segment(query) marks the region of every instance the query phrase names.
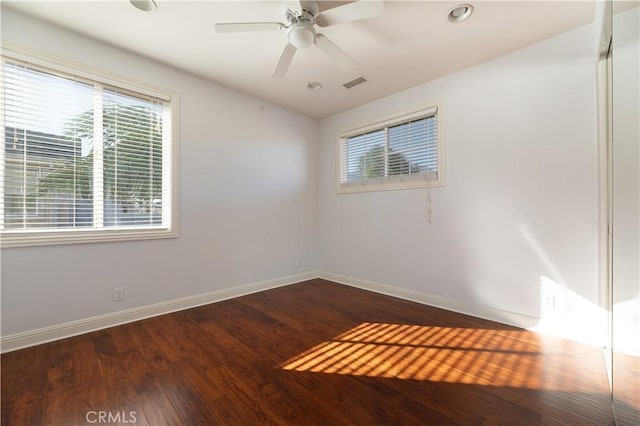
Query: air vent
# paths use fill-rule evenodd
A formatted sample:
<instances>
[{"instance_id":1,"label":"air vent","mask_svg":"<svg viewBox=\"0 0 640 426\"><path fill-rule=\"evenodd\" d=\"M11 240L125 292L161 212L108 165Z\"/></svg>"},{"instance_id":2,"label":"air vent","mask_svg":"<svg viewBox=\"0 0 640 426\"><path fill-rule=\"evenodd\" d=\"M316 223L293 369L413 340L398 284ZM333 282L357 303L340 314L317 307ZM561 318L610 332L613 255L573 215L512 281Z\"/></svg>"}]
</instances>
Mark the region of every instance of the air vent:
<instances>
[{"instance_id":1,"label":"air vent","mask_svg":"<svg viewBox=\"0 0 640 426\"><path fill-rule=\"evenodd\" d=\"M354 79L343 84L342 84L346 89L350 89L367 81L363 76L361 76Z\"/></svg>"}]
</instances>

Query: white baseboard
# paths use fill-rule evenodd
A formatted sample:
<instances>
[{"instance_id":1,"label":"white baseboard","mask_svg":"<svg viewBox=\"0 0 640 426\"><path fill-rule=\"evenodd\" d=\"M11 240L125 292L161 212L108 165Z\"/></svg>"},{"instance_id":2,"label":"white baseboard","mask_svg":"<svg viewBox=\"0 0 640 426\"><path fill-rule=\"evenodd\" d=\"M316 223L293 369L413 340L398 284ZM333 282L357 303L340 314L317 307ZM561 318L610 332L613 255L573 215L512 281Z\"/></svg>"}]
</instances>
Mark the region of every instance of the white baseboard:
<instances>
[{"instance_id":1,"label":"white baseboard","mask_svg":"<svg viewBox=\"0 0 640 426\"><path fill-rule=\"evenodd\" d=\"M589 305L580 309L570 309L550 314L543 318L479 305L475 305L444 297L390 285L323 271L318 271L317 277L342 284L391 296L455 312L522 328L544 334L550 335L595 347L604 347L607 343L607 336L605 312L601 311L598 306Z\"/></svg>"},{"instance_id":2,"label":"white baseboard","mask_svg":"<svg viewBox=\"0 0 640 426\"><path fill-rule=\"evenodd\" d=\"M319 278L354 287L472 316L528 329L536 329L541 322L540 318L494 308L474 305L448 298L390 285L323 271L311 271L304 273L253 283L220 290L126 310L79 320L6 336L0 338L0 353L8 352L44 343L161 315L283 286L315 278Z\"/></svg>"},{"instance_id":3,"label":"white baseboard","mask_svg":"<svg viewBox=\"0 0 640 426\"><path fill-rule=\"evenodd\" d=\"M399 287L323 271L318 271L317 277L342 284L391 296L451 311L527 329L532 328L537 326L540 320L539 318L518 313L493 308L474 305L448 298L429 294Z\"/></svg>"},{"instance_id":4,"label":"white baseboard","mask_svg":"<svg viewBox=\"0 0 640 426\"><path fill-rule=\"evenodd\" d=\"M299 274L263 281L248 284L192 296L102 315L5 336L0 339L0 352L3 353L82 334L173 312L221 301L261 291L288 285L318 277L316 272L307 272Z\"/></svg>"}]
</instances>

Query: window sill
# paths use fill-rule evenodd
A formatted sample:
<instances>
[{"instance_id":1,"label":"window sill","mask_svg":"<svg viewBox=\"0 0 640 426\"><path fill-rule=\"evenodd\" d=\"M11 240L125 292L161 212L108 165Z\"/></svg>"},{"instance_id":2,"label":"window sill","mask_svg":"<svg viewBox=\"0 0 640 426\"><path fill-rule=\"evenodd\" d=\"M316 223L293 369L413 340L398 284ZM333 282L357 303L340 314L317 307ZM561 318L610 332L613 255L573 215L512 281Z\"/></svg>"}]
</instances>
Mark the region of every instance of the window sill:
<instances>
[{"instance_id":1,"label":"window sill","mask_svg":"<svg viewBox=\"0 0 640 426\"><path fill-rule=\"evenodd\" d=\"M163 228L161 229L119 229L95 231L97 230L51 231L3 232L0 236L0 248L25 247L89 243L112 242L155 239L174 238L178 238L178 233L172 229Z\"/></svg>"},{"instance_id":2,"label":"window sill","mask_svg":"<svg viewBox=\"0 0 640 426\"><path fill-rule=\"evenodd\" d=\"M424 188L440 187L444 186L444 179L428 179L423 175L413 176L406 176L387 179L371 179L366 181L351 183L339 183L337 193L340 194L367 192L396 190Z\"/></svg>"}]
</instances>

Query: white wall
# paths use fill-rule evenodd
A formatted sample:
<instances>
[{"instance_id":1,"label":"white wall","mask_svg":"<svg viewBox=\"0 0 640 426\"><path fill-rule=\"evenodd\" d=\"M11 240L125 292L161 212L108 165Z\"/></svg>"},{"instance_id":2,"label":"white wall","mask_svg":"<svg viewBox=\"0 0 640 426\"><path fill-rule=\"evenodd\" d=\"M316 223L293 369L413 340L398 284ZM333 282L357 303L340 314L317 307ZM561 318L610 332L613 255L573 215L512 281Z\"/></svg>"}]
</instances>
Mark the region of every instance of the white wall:
<instances>
[{"instance_id":1,"label":"white wall","mask_svg":"<svg viewBox=\"0 0 640 426\"><path fill-rule=\"evenodd\" d=\"M596 123L596 66L594 26L586 26L485 63L322 120L319 172L319 266L321 270L459 301L471 305L537 317L552 316L542 299L556 297L556 313L596 310L598 299L598 191ZM445 100L446 187L431 189L433 224L427 223L427 193L424 189L336 195L336 142L338 132L377 121L384 117L421 108L438 99ZM355 90L367 90L365 85Z\"/></svg>"},{"instance_id":2,"label":"white wall","mask_svg":"<svg viewBox=\"0 0 640 426\"><path fill-rule=\"evenodd\" d=\"M9 10L2 9L2 39L178 91L180 104L179 131L179 238L164 240L3 249L1 262L2 334L6 335L154 303L308 271L313 268L316 233L316 161L317 121L163 65L29 18ZM112 302L112 288L125 286L126 301Z\"/></svg>"},{"instance_id":3,"label":"white wall","mask_svg":"<svg viewBox=\"0 0 640 426\"><path fill-rule=\"evenodd\" d=\"M451 75L318 122L163 65L3 9L2 38L179 91L180 97L180 239L12 249L2 250L2 334L6 335L131 308L316 269L391 285L407 290L447 298L467 304L536 317L545 316L543 299L556 298L557 312L595 305L598 300L598 216L594 28L588 26ZM432 189L433 224L426 222L427 190L409 190L339 195L335 191L335 144L337 132L357 127L397 113L428 106L431 100L445 100L446 187ZM126 287L126 300L117 304L111 300L113 286Z\"/></svg>"}]
</instances>

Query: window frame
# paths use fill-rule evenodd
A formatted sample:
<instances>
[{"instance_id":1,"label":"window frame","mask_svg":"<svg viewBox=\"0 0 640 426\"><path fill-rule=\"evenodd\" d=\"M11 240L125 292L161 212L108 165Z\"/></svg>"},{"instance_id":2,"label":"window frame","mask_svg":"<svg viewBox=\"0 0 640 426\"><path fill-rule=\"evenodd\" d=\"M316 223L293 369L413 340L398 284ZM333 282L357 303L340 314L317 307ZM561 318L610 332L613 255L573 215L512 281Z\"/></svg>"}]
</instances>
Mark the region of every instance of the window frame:
<instances>
[{"instance_id":1,"label":"window frame","mask_svg":"<svg viewBox=\"0 0 640 426\"><path fill-rule=\"evenodd\" d=\"M168 184L166 197L163 196L163 214L167 212L166 227L133 228L71 229L40 229L0 230L0 248L125 241L173 238L178 237L178 118L178 96L177 92L89 66L78 62L21 46L9 41L3 41L0 53L0 59L20 61L54 75L58 74L65 77L73 76L80 80L115 88L123 91L160 99L167 103L165 114L169 116L162 124L167 127L166 133L170 140L168 144L169 150L168 154L167 177ZM4 215L4 164L0 168L0 214ZM4 161L5 131L0 136L0 158ZM0 115L4 117L4 104L0 104ZM3 64L0 68L0 79L4 71Z\"/></svg>"},{"instance_id":2,"label":"window frame","mask_svg":"<svg viewBox=\"0 0 640 426\"><path fill-rule=\"evenodd\" d=\"M377 120L373 123L340 132L337 138L336 149L336 193L341 194L380 191L437 187L445 186L444 108L444 100L429 103L429 106ZM352 137L376 131L384 130L388 128L424 118L436 115L436 124L437 162L438 166L436 179L429 179L429 174L400 175L374 179L368 179L356 182L343 182L343 165L346 160L347 140Z\"/></svg>"}]
</instances>

